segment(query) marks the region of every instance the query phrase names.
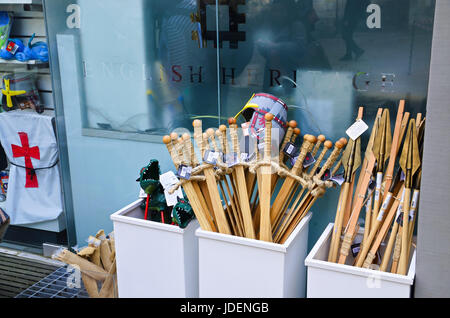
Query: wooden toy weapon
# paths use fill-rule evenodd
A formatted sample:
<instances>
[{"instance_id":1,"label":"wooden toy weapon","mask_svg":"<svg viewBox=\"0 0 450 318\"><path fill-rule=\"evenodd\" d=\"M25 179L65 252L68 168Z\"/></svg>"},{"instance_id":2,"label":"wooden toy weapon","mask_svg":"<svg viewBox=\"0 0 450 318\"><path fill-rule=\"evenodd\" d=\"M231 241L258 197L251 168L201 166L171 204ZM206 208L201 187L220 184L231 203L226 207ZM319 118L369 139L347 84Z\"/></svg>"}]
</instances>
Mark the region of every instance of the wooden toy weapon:
<instances>
[{"instance_id":1,"label":"wooden toy weapon","mask_svg":"<svg viewBox=\"0 0 450 318\"><path fill-rule=\"evenodd\" d=\"M336 214L335 222L332 234L332 238L328 258L328 262L336 262L340 241L344 217L344 211L347 205L350 188L355 173L361 164L360 147L360 139L359 136L356 140L350 139L344 152L341 159L341 162L344 167L345 172L344 177L345 180L342 186ZM358 119L362 119L363 107L359 109Z\"/></svg>"},{"instance_id":2,"label":"wooden toy weapon","mask_svg":"<svg viewBox=\"0 0 450 318\"><path fill-rule=\"evenodd\" d=\"M374 155L377 161L376 172L376 185L374 199L374 204L372 212L371 227L369 233L373 230L376 225L377 221L377 216L382 198L381 195L381 189L383 177L383 172L385 167L385 163L388 158L390 154L392 141L389 112L388 109L384 109L379 127L378 126L377 132L374 143L373 150Z\"/></svg>"},{"instance_id":3,"label":"wooden toy weapon","mask_svg":"<svg viewBox=\"0 0 450 318\"><path fill-rule=\"evenodd\" d=\"M405 175L405 183L404 208L402 230L401 254L399 263L398 274L406 275L407 269L407 258L409 253L408 240L409 235L408 230L409 229L408 225L409 219L410 201L412 185L412 180L414 175L421 165L418 145L416 125L414 119L411 119L409 125L407 134L400 159L399 163Z\"/></svg>"},{"instance_id":4,"label":"wooden toy weapon","mask_svg":"<svg viewBox=\"0 0 450 318\"><path fill-rule=\"evenodd\" d=\"M272 242L272 229L270 215L270 204L271 196L267 194L271 193L271 139L272 121L274 117L273 114L265 113L265 126L264 159L262 166L258 168L260 170L260 174L261 182L260 180L261 188L257 190L259 191L260 209L260 234L259 239L265 241Z\"/></svg>"},{"instance_id":5,"label":"wooden toy weapon","mask_svg":"<svg viewBox=\"0 0 450 318\"><path fill-rule=\"evenodd\" d=\"M365 194L367 191L372 174L376 159L372 151L374 139L376 132L378 124L378 115L372 130L371 136L368 143L365 154L365 158L363 164L358 183L356 195L356 199L354 202L351 215L345 232L344 239L342 243L340 251L339 264L344 264L348 255L355 232L360 212L364 203Z\"/></svg>"},{"instance_id":6,"label":"wooden toy weapon","mask_svg":"<svg viewBox=\"0 0 450 318\"><path fill-rule=\"evenodd\" d=\"M203 170L206 180L208 190L212 203L215 219L219 232L225 234L231 234L231 231L227 221L225 213L220 196L218 189L213 167L212 165L207 165ZM203 143L202 136L202 122L199 120L195 120L193 124L194 126L194 137L198 146L202 147Z\"/></svg>"},{"instance_id":7,"label":"wooden toy weapon","mask_svg":"<svg viewBox=\"0 0 450 318\"><path fill-rule=\"evenodd\" d=\"M196 216L202 229L207 231L211 231L215 232L216 230L213 226L212 220L209 214L205 211L204 206L200 202L200 197L201 193L194 186L193 181L189 181L185 183L184 182L183 187ZM163 142L166 146L177 170L181 162L178 152L174 148L171 136L163 136Z\"/></svg>"},{"instance_id":8,"label":"wooden toy weapon","mask_svg":"<svg viewBox=\"0 0 450 318\"><path fill-rule=\"evenodd\" d=\"M290 195L294 185L296 181L293 177L287 176L279 192L272 205L271 212L271 224L275 224L282 215L283 209L282 209L286 201ZM302 165L305 158L308 152L310 152L313 146L317 139L311 135L304 135L304 141L302 145L300 153L293 167L290 172L295 175L299 175L302 170Z\"/></svg>"}]
</instances>

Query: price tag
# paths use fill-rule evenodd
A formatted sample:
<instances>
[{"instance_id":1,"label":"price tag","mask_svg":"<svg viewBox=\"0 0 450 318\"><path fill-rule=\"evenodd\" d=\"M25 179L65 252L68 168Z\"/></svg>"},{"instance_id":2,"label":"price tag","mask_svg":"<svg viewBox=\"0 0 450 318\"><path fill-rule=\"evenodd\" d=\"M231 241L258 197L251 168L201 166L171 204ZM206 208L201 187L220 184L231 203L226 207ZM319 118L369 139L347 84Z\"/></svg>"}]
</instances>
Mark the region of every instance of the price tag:
<instances>
[{"instance_id":1,"label":"price tag","mask_svg":"<svg viewBox=\"0 0 450 318\"><path fill-rule=\"evenodd\" d=\"M330 169L326 169L326 170L321 179L323 180L321 181L327 181L331 179L332 177L332 175Z\"/></svg>"},{"instance_id":2,"label":"price tag","mask_svg":"<svg viewBox=\"0 0 450 318\"><path fill-rule=\"evenodd\" d=\"M180 165L177 173L179 177L184 179L189 180L192 172L192 167L184 165Z\"/></svg>"},{"instance_id":3,"label":"price tag","mask_svg":"<svg viewBox=\"0 0 450 318\"><path fill-rule=\"evenodd\" d=\"M11 41L9 41L7 45L6 50L7 51L13 55L16 53L19 48L19 47L15 42Z\"/></svg>"},{"instance_id":4,"label":"price tag","mask_svg":"<svg viewBox=\"0 0 450 318\"><path fill-rule=\"evenodd\" d=\"M229 153L225 155L226 160L225 161L228 167L232 167L239 163L239 158L237 153L233 152L234 153Z\"/></svg>"},{"instance_id":5,"label":"price tag","mask_svg":"<svg viewBox=\"0 0 450 318\"><path fill-rule=\"evenodd\" d=\"M298 150L296 146L292 143L290 142L288 142L283 150L283 151L287 156L291 158L295 156L297 154Z\"/></svg>"},{"instance_id":6,"label":"price tag","mask_svg":"<svg viewBox=\"0 0 450 318\"><path fill-rule=\"evenodd\" d=\"M242 162L250 162L256 155L256 153L249 154L247 153L241 153L241 158L240 158Z\"/></svg>"},{"instance_id":7,"label":"price tag","mask_svg":"<svg viewBox=\"0 0 450 318\"><path fill-rule=\"evenodd\" d=\"M332 176L331 181L332 181L338 185L340 186L344 183L345 179L344 178L344 174L342 173L340 174L339 174Z\"/></svg>"},{"instance_id":8,"label":"price tag","mask_svg":"<svg viewBox=\"0 0 450 318\"><path fill-rule=\"evenodd\" d=\"M347 129L346 133L352 140L356 140L359 137L369 128L368 126L363 120L359 119L351 126Z\"/></svg>"},{"instance_id":9,"label":"price tag","mask_svg":"<svg viewBox=\"0 0 450 318\"><path fill-rule=\"evenodd\" d=\"M166 200L167 207L168 206L173 206L177 204L179 198L184 200L183 193L180 186L174 193L170 194L168 191L180 181L172 171L170 171L161 175L160 176L160 182L164 189L164 193Z\"/></svg>"},{"instance_id":10,"label":"price tag","mask_svg":"<svg viewBox=\"0 0 450 318\"><path fill-rule=\"evenodd\" d=\"M358 243L356 244L351 245L351 250L353 257L357 257L358 254L360 250L360 245L362 244Z\"/></svg>"},{"instance_id":11,"label":"price tag","mask_svg":"<svg viewBox=\"0 0 450 318\"><path fill-rule=\"evenodd\" d=\"M309 152L308 152L303 162L303 167L306 168L312 165L316 162L316 160L313 155Z\"/></svg>"},{"instance_id":12,"label":"price tag","mask_svg":"<svg viewBox=\"0 0 450 318\"><path fill-rule=\"evenodd\" d=\"M209 164L215 165L216 164L218 159L221 153L210 150L206 150L204 156L203 161Z\"/></svg>"}]
</instances>

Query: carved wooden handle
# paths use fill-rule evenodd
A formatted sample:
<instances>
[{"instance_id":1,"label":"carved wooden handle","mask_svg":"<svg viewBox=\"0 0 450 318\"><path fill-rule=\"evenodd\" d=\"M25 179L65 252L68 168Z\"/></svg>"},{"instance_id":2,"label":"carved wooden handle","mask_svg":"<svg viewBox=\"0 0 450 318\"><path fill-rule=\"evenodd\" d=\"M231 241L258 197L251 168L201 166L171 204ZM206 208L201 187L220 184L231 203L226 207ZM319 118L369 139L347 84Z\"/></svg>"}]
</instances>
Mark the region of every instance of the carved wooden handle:
<instances>
[{"instance_id":1,"label":"carved wooden handle","mask_svg":"<svg viewBox=\"0 0 450 318\"><path fill-rule=\"evenodd\" d=\"M264 159L266 160L270 160L271 152L271 141L272 125L272 121L274 117L274 115L270 113L266 113L265 116L265 140L264 155Z\"/></svg>"},{"instance_id":2,"label":"carved wooden handle","mask_svg":"<svg viewBox=\"0 0 450 318\"><path fill-rule=\"evenodd\" d=\"M173 155L172 157L176 167L177 167L182 163L182 159L178 142L178 134L174 132L170 134L171 141L173 146Z\"/></svg>"},{"instance_id":3,"label":"carved wooden handle","mask_svg":"<svg viewBox=\"0 0 450 318\"><path fill-rule=\"evenodd\" d=\"M236 124L236 119L234 118L230 118L228 119L230 135L232 143L233 152L238 154L239 157L239 143Z\"/></svg>"},{"instance_id":4,"label":"carved wooden handle","mask_svg":"<svg viewBox=\"0 0 450 318\"><path fill-rule=\"evenodd\" d=\"M182 145L183 159L183 163L189 166L193 164L192 157L192 153L193 147L191 141L191 135L190 137L188 133L186 133L181 137L182 139Z\"/></svg>"},{"instance_id":5,"label":"carved wooden handle","mask_svg":"<svg viewBox=\"0 0 450 318\"><path fill-rule=\"evenodd\" d=\"M342 150L345 146L347 142L348 141L344 138L341 139L335 143L335 147L324 165L321 169L318 175L317 174L318 178L321 178L327 169L330 169L339 156Z\"/></svg>"},{"instance_id":6,"label":"carved wooden handle","mask_svg":"<svg viewBox=\"0 0 450 318\"><path fill-rule=\"evenodd\" d=\"M318 141L314 147L312 153L313 157L314 156L316 155L321 145L321 144L325 142L326 138L324 135L320 135L317 137Z\"/></svg>"},{"instance_id":7,"label":"carved wooden handle","mask_svg":"<svg viewBox=\"0 0 450 318\"><path fill-rule=\"evenodd\" d=\"M294 120L293 120L289 122L289 126L286 133L282 143L281 150L283 150L287 144L287 143L291 141L291 138L293 134L294 130L297 126L297 122Z\"/></svg>"},{"instance_id":8,"label":"carved wooden handle","mask_svg":"<svg viewBox=\"0 0 450 318\"><path fill-rule=\"evenodd\" d=\"M332 142L328 140L329 141L325 141L323 150L322 151L313 167L309 173L309 177L312 177L315 173L319 167L324 157L328 151L328 150L332 148L333 144Z\"/></svg>"},{"instance_id":9,"label":"carved wooden handle","mask_svg":"<svg viewBox=\"0 0 450 318\"><path fill-rule=\"evenodd\" d=\"M300 153L292 169L292 173L297 174L300 170L301 172L303 162L307 154L312 148L312 147L317 140L315 136L309 135L308 134L304 136L304 141L302 145Z\"/></svg>"},{"instance_id":10,"label":"carved wooden handle","mask_svg":"<svg viewBox=\"0 0 450 318\"><path fill-rule=\"evenodd\" d=\"M201 157L203 158L205 150L205 145L203 140L202 127L202 121L200 120L195 120L193 121L194 133L194 138L197 145L200 150Z\"/></svg>"},{"instance_id":11,"label":"carved wooden handle","mask_svg":"<svg viewBox=\"0 0 450 318\"><path fill-rule=\"evenodd\" d=\"M178 169L178 165L175 154L174 148L173 146L171 137L168 135L167 135L163 137L163 143L165 144L168 151L174 164L176 169Z\"/></svg>"}]
</instances>

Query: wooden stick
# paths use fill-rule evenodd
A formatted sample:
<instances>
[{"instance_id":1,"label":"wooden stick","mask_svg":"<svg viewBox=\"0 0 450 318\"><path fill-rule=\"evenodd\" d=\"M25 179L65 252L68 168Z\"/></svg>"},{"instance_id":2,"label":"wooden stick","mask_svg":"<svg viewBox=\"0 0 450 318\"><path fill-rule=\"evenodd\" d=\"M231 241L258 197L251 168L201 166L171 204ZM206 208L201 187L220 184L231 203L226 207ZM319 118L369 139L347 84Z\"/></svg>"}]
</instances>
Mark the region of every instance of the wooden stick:
<instances>
[{"instance_id":1,"label":"wooden stick","mask_svg":"<svg viewBox=\"0 0 450 318\"><path fill-rule=\"evenodd\" d=\"M322 178L326 171L326 170L331 169L332 166L335 162L339 156L342 150L345 146L347 143L347 139L345 138L341 138L340 140L336 142L334 150L332 152L328 158L325 164L321 169L317 175L318 179ZM295 203L291 208L294 212L292 213L297 213L297 212L306 201L306 200L314 189L308 190L307 194L303 197L302 201L296 206L295 207ZM300 199L303 192L303 191L299 193L295 202L298 202L298 199Z\"/></svg>"},{"instance_id":2,"label":"wooden stick","mask_svg":"<svg viewBox=\"0 0 450 318\"><path fill-rule=\"evenodd\" d=\"M399 205L399 200L395 200L390 209L387 216L384 221L383 224L372 245L369 252L367 254L364 259L361 253L360 259L364 260L362 267L367 268L371 265L376 256L376 252L377 252L383 240L383 238L388 231L391 224L394 219L397 210ZM401 194L403 191L403 186L400 190ZM390 256L390 251L385 250L389 253Z\"/></svg>"},{"instance_id":3,"label":"wooden stick","mask_svg":"<svg viewBox=\"0 0 450 318\"><path fill-rule=\"evenodd\" d=\"M272 205L271 212L271 224L275 224L282 215L282 207L285 201L291 193L293 186L297 181L291 177L287 176L279 192ZM303 144L298 158L294 166L291 170L291 173L297 175L302 171L302 165L307 153L311 150L313 145L316 141L316 137L309 135L305 135Z\"/></svg>"},{"instance_id":4,"label":"wooden stick","mask_svg":"<svg viewBox=\"0 0 450 318\"><path fill-rule=\"evenodd\" d=\"M296 206L296 202L298 202L301 197L301 192L297 197L294 203L291 208L288 216L286 216L285 220L277 232L276 239L281 241L281 237L286 237L286 233L291 231L297 220L302 217L305 213L301 213L307 210L305 209L312 204L309 203L313 200L311 193L314 189L310 189L307 193L299 205ZM335 147L326 162L317 175L318 178L320 178L324 175L325 171L331 168L334 163L337 159L344 146L346 145L347 141L345 138L341 138L340 140L336 142ZM303 206L306 206L306 208L302 209ZM327 142L328 146L331 145Z\"/></svg>"},{"instance_id":5,"label":"wooden stick","mask_svg":"<svg viewBox=\"0 0 450 318\"><path fill-rule=\"evenodd\" d=\"M370 139L366 150L365 159L367 159L366 166L363 165L363 169L360 174L361 181L359 189L356 195L357 195L347 227L342 244L338 263L344 265L349 252L359 216L360 212L362 208L365 195L371 179L372 173L375 163L375 157L372 152L373 142L373 138ZM376 125L375 123L373 129L377 129Z\"/></svg>"},{"instance_id":6,"label":"wooden stick","mask_svg":"<svg viewBox=\"0 0 450 318\"><path fill-rule=\"evenodd\" d=\"M227 221L218 189L217 184L214 173L213 167L211 166L204 169L203 171L206 178L206 182L211 201L213 207L214 215L217 226L220 233L226 234L230 234L231 232L230 228ZM204 156L205 147L203 141L202 126L202 122L199 120L194 120L193 124L194 128L194 137L197 144L201 149Z\"/></svg>"},{"instance_id":7,"label":"wooden stick","mask_svg":"<svg viewBox=\"0 0 450 318\"><path fill-rule=\"evenodd\" d=\"M391 151L389 158L389 162L384 175L385 189L390 189L392 183L393 173L398 151L398 146L401 142L401 134L402 122L404 110L405 100L401 100L398 107L397 114L392 141ZM386 198L387 193L385 193L383 200Z\"/></svg>"},{"instance_id":8,"label":"wooden stick","mask_svg":"<svg viewBox=\"0 0 450 318\"><path fill-rule=\"evenodd\" d=\"M371 227L370 231L373 231L377 223L377 218L381 203L382 197L381 192L381 188L383 180L383 173L385 165L385 162L390 154L392 142L389 113L388 109L384 109L381 120L380 126L377 132L376 141L374 145L374 154L377 159L377 164L376 185L374 199L374 205L372 213Z\"/></svg>"},{"instance_id":9,"label":"wooden stick","mask_svg":"<svg viewBox=\"0 0 450 318\"><path fill-rule=\"evenodd\" d=\"M260 240L272 242L272 230L270 216L270 196L266 194L271 193L271 168L270 164L271 158L271 137L272 121L274 117L272 113L265 113L265 134L264 157L264 161L268 165L264 165L259 168L261 172L261 189L259 190L260 204L260 213L261 217L260 226Z\"/></svg>"},{"instance_id":10,"label":"wooden stick","mask_svg":"<svg viewBox=\"0 0 450 318\"><path fill-rule=\"evenodd\" d=\"M235 224L231 224L234 228L234 232L239 236L244 236L243 228L239 219L239 211L237 207L238 203L235 201L236 197L232 195L227 177L225 174L223 177L223 184L225 184L226 190L230 204L228 205L227 210L231 207L232 216L229 216L235 219L231 221ZM226 155L226 147L225 143L224 136L226 136L226 126L222 124L216 132L216 136L218 137L220 143L220 147L223 154ZM223 192L223 187L219 181L219 184ZM219 162L223 162L223 161L219 156ZM220 151L219 147L217 147L216 151ZM223 197L226 197L225 193Z\"/></svg>"},{"instance_id":11,"label":"wooden stick","mask_svg":"<svg viewBox=\"0 0 450 318\"><path fill-rule=\"evenodd\" d=\"M359 157L360 159L359 148L357 148L359 140L351 140L347 147L350 151L346 150L341 160L345 170L345 181L341 189L342 195L338 204L332 238L329 254L328 261L331 262L336 262L340 241L342 229L344 218L344 209L346 208L348 200L350 186L355 172L355 169L360 162Z\"/></svg>"},{"instance_id":12,"label":"wooden stick","mask_svg":"<svg viewBox=\"0 0 450 318\"><path fill-rule=\"evenodd\" d=\"M215 231L212 225L213 223L209 214L204 209L204 208L200 202L199 194L194 187L193 182L187 182L183 185L183 189L184 189L198 221L202 229L206 231ZM163 142L166 146L171 156L175 166L177 168L181 163L178 152L173 148L172 140L174 140L169 136L163 136Z\"/></svg>"},{"instance_id":13,"label":"wooden stick","mask_svg":"<svg viewBox=\"0 0 450 318\"><path fill-rule=\"evenodd\" d=\"M405 189L403 222L402 227L402 233L401 252L398 271L398 274L406 275L407 271L409 249L408 242L409 232L408 234L409 226L408 228L409 217L412 182L412 177L420 166L420 161L418 145L416 125L414 119L411 119L409 124L407 137L406 137L403 151L399 162L401 167L405 174Z\"/></svg>"},{"instance_id":14,"label":"wooden stick","mask_svg":"<svg viewBox=\"0 0 450 318\"><path fill-rule=\"evenodd\" d=\"M256 237L253 225L251 211L250 207L247 187L245 177L244 169L242 165L237 165L233 167L235 175L235 180L237 187L237 192L243 220L245 237L255 239ZM240 158L240 153L238 136L237 131L234 125L236 121L233 117L229 119L230 129L229 129L232 142L233 152L236 153L238 158Z\"/></svg>"},{"instance_id":15,"label":"wooden stick","mask_svg":"<svg viewBox=\"0 0 450 318\"><path fill-rule=\"evenodd\" d=\"M317 153L320 148L321 145L326 141L326 137L323 135L319 135L317 138L317 142L314 147L312 151L312 155L315 156L316 156Z\"/></svg>"},{"instance_id":16,"label":"wooden stick","mask_svg":"<svg viewBox=\"0 0 450 318\"><path fill-rule=\"evenodd\" d=\"M381 117L383 109L382 108L378 108L377 114L375 119L373 128L369 139L368 146L373 147L373 144L375 137L379 120L381 120ZM362 173L360 173L357 185L355 192L355 194L360 194L361 192L360 188L362 182L364 178ZM368 161L368 160L365 155L361 169L361 171L365 171L367 167ZM352 205L352 211L355 207L355 205L356 201L355 199ZM372 149L369 150L372 152ZM367 149L366 152L367 154Z\"/></svg>"},{"instance_id":17,"label":"wooden stick","mask_svg":"<svg viewBox=\"0 0 450 318\"><path fill-rule=\"evenodd\" d=\"M398 205L395 217L393 221L394 222L391 231L390 237L384 253L380 267L380 271L387 271L387 268L389 263L396 239L398 230L398 225L397 220L401 213L403 209L404 195L404 185L399 193L402 193L401 200L400 198L400 202ZM398 200L397 199L394 203L398 202Z\"/></svg>"},{"instance_id":18,"label":"wooden stick","mask_svg":"<svg viewBox=\"0 0 450 318\"><path fill-rule=\"evenodd\" d=\"M369 250L376 236L381 225L387 223L385 222L383 223L385 211L387 210L390 205L391 201L395 187L392 187L388 192L384 200L376 219L376 223L372 228L368 237L364 242L364 245L360 251L358 257L359 257L356 266L359 267L363 266L363 264L369 252ZM375 253L371 253L368 258L374 257L375 257ZM370 265L374 258L372 258L369 265ZM381 239L384 235L384 232L381 237ZM378 237L380 236L378 233Z\"/></svg>"},{"instance_id":19,"label":"wooden stick","mask_svg":"<svg viewBox=\"0 0 450 318\"><path fill-rule=\"evenodd\" d=\"M284 162L285 156L284 151L283 151L287 144L287 143L291 141L291 138L294 132L294 130L297 126L297 122L294 120L293 120L289 122L287 131L284 137L280 150L279 160L280 164Z\"/></svg>"}]
</instances>

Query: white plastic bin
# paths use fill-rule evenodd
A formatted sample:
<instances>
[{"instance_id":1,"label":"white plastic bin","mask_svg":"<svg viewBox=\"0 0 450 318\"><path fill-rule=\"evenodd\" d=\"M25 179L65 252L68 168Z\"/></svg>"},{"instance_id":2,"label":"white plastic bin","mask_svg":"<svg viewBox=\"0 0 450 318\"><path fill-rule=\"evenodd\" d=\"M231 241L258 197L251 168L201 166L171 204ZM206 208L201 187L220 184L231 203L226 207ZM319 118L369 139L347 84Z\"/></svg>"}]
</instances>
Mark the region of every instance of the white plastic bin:
<instances>
[{"instance_id":1,"label":"white plastic bin","mask_svg":"<svg viewBox=\"0 0 450 318\"><path fill-rule=\"evenodd\" d=\"M333 223L330 223L325 230L305 260L305 264L307 267L307 298L314 298L409 298L411 294L411 289L414 282L416 258L416 252L414 248L411 258L409 270L407 275L394 274L370 269L360 268L349 265L331 263L327 261ZM351 253L347 258L346 264L352 264L354 259ZM363 230L360 230L358 235L363 236Z\"/></svg>"},{"instance_id":2,"label":"white plastic bin","mask_svg":"<svg viewBox=\"0 0 450 318\"><path fill-rule=\"evenodd\" d=\"M262 298L301 297L305 297L306 269L303 263L307 255L309 222L313 213L308 213L299 224L285 243L281 245L257 240L210 232L199 229L195 232L199 240L199 289L200 297L211 298L221 297L226 298Z\"/></svg>"},{"instance_id":3,"label":"white plastic bin","mask_svg":"<svg viewBox=\"0 0 450 318\"><path fill-rule=\"evenodd\" d=\"M140 209L141 199L110 215L114 225L114 232L116 251L118 290L119 298L153 298L172 297L176 298L193 297L198 297L198 243L194 233L199 224L196 220L191 221L185 229L181 229L177 226L144 220L144 212Z\"/></svg>"}]
</instances>

